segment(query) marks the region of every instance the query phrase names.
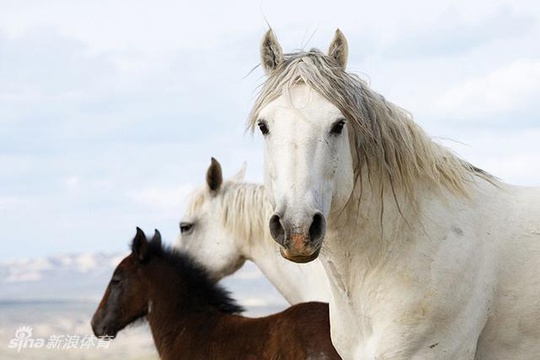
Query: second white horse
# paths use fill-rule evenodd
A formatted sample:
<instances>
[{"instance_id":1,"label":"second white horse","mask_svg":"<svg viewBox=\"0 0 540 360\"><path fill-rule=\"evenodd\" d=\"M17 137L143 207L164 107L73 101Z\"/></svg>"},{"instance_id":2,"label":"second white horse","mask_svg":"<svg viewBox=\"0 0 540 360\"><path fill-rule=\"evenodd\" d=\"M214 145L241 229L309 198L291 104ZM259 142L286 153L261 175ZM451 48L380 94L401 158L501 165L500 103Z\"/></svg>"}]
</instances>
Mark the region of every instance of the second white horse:
<instances>
[{"instance_id":1,"label":"second white horse","mask_svg":"<svg viewBox=\"0 0 540 360\"><path fill-rule=\"evenodd\" d=\"M221 165L213 158L206 174L206 183L191 194L184 216L180 223L179 247L201 262L217 280L234 273L248 260L252 260L290 304L311 301L329 302L330 291L325 273L319 261L306 264L296 264L283 259L279 254L278 246L269 235L267 220L271 213L271 208L267 201L265 190L262 185L242 183L243 169L229 181L223 181Z\"/></svg>"}]
</instances>

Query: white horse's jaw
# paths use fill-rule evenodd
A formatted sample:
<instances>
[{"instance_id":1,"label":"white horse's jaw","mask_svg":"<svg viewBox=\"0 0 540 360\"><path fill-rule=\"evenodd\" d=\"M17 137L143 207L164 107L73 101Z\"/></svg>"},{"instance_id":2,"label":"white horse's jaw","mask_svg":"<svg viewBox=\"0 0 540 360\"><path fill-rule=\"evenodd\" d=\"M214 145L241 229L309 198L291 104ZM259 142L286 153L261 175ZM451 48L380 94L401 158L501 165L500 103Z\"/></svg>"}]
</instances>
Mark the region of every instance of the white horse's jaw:
<instances>
[{"instance_id":1,"label":"white horse's jaw","mask_svg":"<svg viewBox=\"0 0 540 360\"><path fill-rule=\"evenodd\" d=\"M290 261L297 263L307 263L312 261L318 258L320 251L320 247L314 251L311 255L304 255L290 254L292 253L288 250L287 250L282 247L280 247L280 253L282 257Z\"/></svg>"}]
</instances>

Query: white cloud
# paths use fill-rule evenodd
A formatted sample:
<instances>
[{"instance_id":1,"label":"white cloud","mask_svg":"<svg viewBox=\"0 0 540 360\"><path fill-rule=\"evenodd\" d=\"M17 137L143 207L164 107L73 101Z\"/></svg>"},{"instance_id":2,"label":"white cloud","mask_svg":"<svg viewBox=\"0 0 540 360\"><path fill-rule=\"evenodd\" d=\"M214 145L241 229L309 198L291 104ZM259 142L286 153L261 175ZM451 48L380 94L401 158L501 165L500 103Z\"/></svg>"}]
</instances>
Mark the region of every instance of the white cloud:
<instances>
[{"instance_id":1,"label":"white cloud","mask_svg":"<svg viewBox=\"0 0 540 360\"><path fill-rule=\"evenodd\" d=\"M486 76L469 79L445 94L438 100L435 106L439 112L447 114L456 118L469 120L473 118L489 121L491 115L508 112L519 109L537 106L540 98L540 60L532 59L519 59L504 67L500 68Z\"/></svg>"},{"instance_id":2,"label":"white cloud","mask_svg":"<svg viewBox=\"0 0 540 360\"><path fill-rule=\"evenodd\" d=\"M130 192L129 197L136 203L152 209L170 213L178 213L179 211L180 205L187 197L194 187L190 184L183 184L175 187L149 187L151 188L140 189Z\"/></svg>"},{"instance_id":3,"label":"white cloud","mask_svg":"<svg viewBox=\"0 0 540 360\"><path fill-rule=\"evenodd\" d=\"M538 30L528 22L540 18L540 1L469 0L353 3L346 1L303 0L294 2L241 0L230 2L202 1L188 4L184 2L135 0L128 6L123 2L99 0L93 2L54 0L4 3L0 15L0 125L0 227L14 245L5 256L40 255L58 251L123 250L136 226L161 229L165 239L173 239L178 232L177 222L191 184L201 185L211 156L216 156L223 166L225 177L233 175L245 160L248 164L247 181L262 181L262 146L260 137L244 135L244 123L263 72L259 69L244 78L258 61L259 41L269 21L286 51L314 47L325 50L337 26L343 30L350 42L351 71L372 77L375 89L413 112L422 125L434 126L451 115L468 121L444 121L446 128L435 134L474 144L464 157L513 182L535 182L533 165L520 172L518 164L535 163L537 150L522 147L524 142L538 143L537 139L519 134L499 152L497 147L510 128L529 129L535 124L519 118L520 124L508 123L505 129L492 129L483 141L479 134L493 127L486 120L491 115L499 117L525 110L530 119L540 113L533 99L538 97ZM496 159L509 158L505 165L497 166ZM512 27L523 19L525 25Z\"/></svg>"},{"instance_id":4,"label":"white cloud","mask_svg":"<svg viewBox=\"0 0 540 360\"><path fill-rule=\"evenodd\" d=\"M31 261L27 259L11 263L11 265L20 265L18 266L9 266L7 274L3 280L8 283L13 282L31 282L40 280L42 277L42 271L52 269L52 265L48 259L44 258L38 258L38 259Z\"/></svg>"},{"instance_id":5,"label":"white cloud","mask_svg":"<svg viewBox=\"0 0 540 360\"><path fill-rule=\"evenodd\" d=\"M80 187L80 178L76 176L72 176L65 180L65 185L68 191L69 192L73 192L77 191Z\"/></svg>"},{"instance_id":6,"label":"white cloud","mask_svg":"<svg viewBox=\"0 0 540 360\"><path fill-rule=\"evenodd\" d=\"M425 57L460 56L487 45L495 41L518 38L528 34L534 27L535 19L531 14L518 12L506 4L504 5L495 5L488 10L480 12L473 17L467 16L467 12L463 8L450 5L447 9L443 7L437 15L424 18L419 22L403 23L400 29L383 45L382 52L386 57L403 58L413 57L416 62L420 58Z\"/></svg>"},{"instance_id":7,"label":"white cloud","mask_svg":"<svg viewBox=\"0 0 540 360\"><path fill-rule=\"evenodd\" d=\"M8 196L0 196L0 207L3 208L23 208L31 203L32 202L28 199L23 197L10 195L6 195Z\"/></svg>"},{"instance_id":8,"label":"white cloud","mask_svg":"<svg viewBox=\"0 0 540 360\"><path fill-rule=\"evenodd\" d=\"M78 270L82 272L87 272L91 270L95 269L96 263L96 261L94 257L94 254L88 253L82 253L84 254L77 255L75 259L77 266Z\"/></svg>"},{"instance_id":9,"label":"white cloud","mask_svg":"<svg viewBox=\"0 0 540 360\"><path fill-rule=\"evenodd\" d=\"M460 142L440 140L442 144L452 149L469 162L491 173L505 182L520 185L540 185L540 131L540 127L521 129L505 129L501 131L496 128L489 130L483 129L460 134Z\"/></svg>"}]
</instances>

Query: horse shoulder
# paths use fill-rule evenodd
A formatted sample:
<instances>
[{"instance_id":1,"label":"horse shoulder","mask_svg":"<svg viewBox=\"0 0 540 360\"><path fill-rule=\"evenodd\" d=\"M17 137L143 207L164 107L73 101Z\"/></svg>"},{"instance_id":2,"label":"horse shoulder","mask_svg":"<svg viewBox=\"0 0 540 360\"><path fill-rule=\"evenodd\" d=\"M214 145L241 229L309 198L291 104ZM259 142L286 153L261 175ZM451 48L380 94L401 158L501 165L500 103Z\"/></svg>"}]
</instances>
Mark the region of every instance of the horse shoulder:
<instances>
[{"instance_id":1,"label":"horse shoulder","mask_svg":"<svg viewBox=\"0 0 540 360\"><path fill-rule=\"evenodd\" d=\"M540 348L538 341L540 337L540 304L537 300L540 294L540 282L538 278L540 267L540 188L524 187L503 185L499 191L500 205L492 209L499 219L489 230L489 240L497 243L497 278L495 296L491 305L491 315L479 341L479 358L493 359L500 358L537 358Z\"/></svg>"}]
</instances>

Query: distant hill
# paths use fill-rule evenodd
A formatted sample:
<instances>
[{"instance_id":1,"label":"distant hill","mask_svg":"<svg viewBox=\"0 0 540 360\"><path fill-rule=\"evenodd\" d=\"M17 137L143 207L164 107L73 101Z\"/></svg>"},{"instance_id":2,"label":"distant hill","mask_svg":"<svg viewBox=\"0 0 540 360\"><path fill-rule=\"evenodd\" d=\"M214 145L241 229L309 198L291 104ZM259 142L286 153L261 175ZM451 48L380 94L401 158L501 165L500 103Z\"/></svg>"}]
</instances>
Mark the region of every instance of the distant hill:
<instances>
[{"instance_id":1,"label":"distant hill","mask_svg":"<svg viewBox=\"0 0 540 360\"><path fill-rule=\"evenodd\" d=\"M0 263L0 302L25 301L98 301L101 297L116 266L127 254L82 253L76 254L57 255L49 257L32 259L23 259ZM237 300L249 308L260 307L282 308L286 306L286 302L259 271L253 263L248 263L233 276L222 281Z\"/></svg>"},{"instance_id":2,"label":"distant hill","mask_svg":"<svg viewBox=\"0 0 540 360\"><path fill-rule=\"evenodd\" d=\"M46 301L53 300L93 300L100 297L108 282L114 268L125 255L121 254L105 254L99 253L91 254L81 254L59 255L45 258L27 259L0 263L0 285L3 290L0 294L0 301L21 300L29 301L40 300Z\"/></svg>"}]
</instances>

